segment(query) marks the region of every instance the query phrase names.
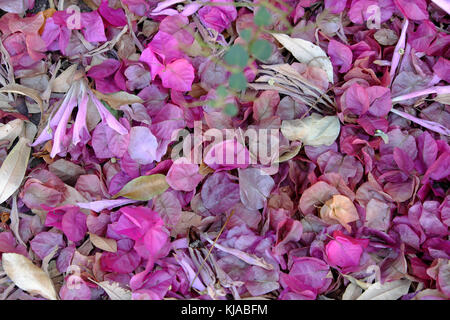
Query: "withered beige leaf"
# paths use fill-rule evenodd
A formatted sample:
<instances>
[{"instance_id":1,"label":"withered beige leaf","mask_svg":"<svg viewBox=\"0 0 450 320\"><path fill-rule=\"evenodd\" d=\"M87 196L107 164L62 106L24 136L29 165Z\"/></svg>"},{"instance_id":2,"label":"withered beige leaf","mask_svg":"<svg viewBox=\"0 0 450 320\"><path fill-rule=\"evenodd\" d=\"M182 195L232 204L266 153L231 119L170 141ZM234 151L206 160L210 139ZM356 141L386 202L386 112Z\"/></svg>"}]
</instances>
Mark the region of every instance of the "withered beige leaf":
<instances>
[{"instance_id":1,"label":"withered beige leaf","mask_svg":"<svg viewBox=\"0 0 450 320\"><path fill-rule=\"evenodd\" d=\"M359 216L356 208L353 203L349 198L342 195L333 195L333 197L325 203L322 207L320 211L320 215L321 219L328 223L333 224L338 222L345 227L347 231L351 232L351 228L348 223L350 223L359 220Z\"/></svg>"},{"instance_id":2,"label":"withered beige leaf","mask_svg":"<svg viewBox=\"0 0 450 320\"><path fill-rule=\"evenodd\" d=\"M450 94L439 94L433 99L438 102L446 105L450 105Z\"/></svg>"},{"instance_id":3,"label":"withered beige leaf","mask_svg":"<svg viewBox=\"0 0 450 320\"><path fill-rule=\"evenodd\" d=\"M409 280L398 280L390 282L386 282L383 284L377 282L373 284L360 296L355 300L396 300L408 293L410 286L412 282Z\"/></svg>"},{"instance_id":4,"label":"withered beige leaf","mask_svg":"<svg viewBox=\"0 0 450 320\"><path fill-rule=\"evenodd\" d=\"M126 105L130 105L134 103L143 103L143 100L139 97L135 95L122 91L110 94L107 95L95 90L93 90L93 91L98 98L108 103L109 106L114 109L119 110L121 106Z\"/></svg>"},{"instance_id":5,"label":"withered beige leaf","mask_svg":"<svg viewBox=\"0 0 450 320\"><path fill-rule=\"evenodd\" d=\"M300 152L302 145L302 143L300 142L293 142L290 146L284 149L280 149L280 155L278 159L274 161L276 162L274 163L281 163L289 160L293 158Z\"/></svg>"},{"instance_id":6,"label":"withered beige leaf","mask_svg":"<svg viewBox=\"0 0 450 320\"><path fill-rule=\"evenodd\" d=\"M114 199L121 196L127 198L135 200L146 201L150 200L155 196L161 194L169 188L169 185L167 184L165 175L161 174L153 174L155 175L143 176L139 177L128 182L117 194L113 196L113 200Z\"/></svg>"},{"instance_id":7,"label":"withered beige leaf","mask_svg":"<svg viewBox=\"0 0 450 320\"><path fill-rule=\"evenodd\" d=\"M108 238L101 237L93 233L89 233L90 239L90 240L94 246L105 251L112 252L117 252L117 244L116 240Z\"/></svg>"},{"instance_id":8,"label":"withered beige leaf","mask_svg":"<svg viewBox=\"0 0 450 320\"><path fill-rule=\"evenodd\" d=\"M43 102L40 95L38 91L18 84L10 84L2 88L0 88L0 93L15 93L27 96L31 98L37 102L41 111L41 118L44 111L44 107Z\"/></svg>"},{"instance_id":9,"label":"withered beige leaf","mask_svg":"<svg viewBox=\"0 0 450 320\"><path fill-rule=\"evenodd\" d=\"M24 129L24 124L25 124L24 120L20 119L15 119L3 125L0 125L0 141L9 141L9 145L8 148L12 145L13 141L19 136Z\"/></svg>"},{"instance_id":10,"label":"withered beige leaf","mask_svg":"<svg viewBox=\"0 0 450 320\"><path fill-rule=\"evenodd\" d=\"M73 81L73 79L77 70L78 64L74 64L70 66L51 82L51 88L53 92L66 93L69 89Z\"/></svg>"},{"instance_id":11,"label":"withered beige leaf","mask_svg":"<svg viewBox=\"0 0 450 320\"><path fill-rule=\"evenodd\" d=\"M125 289L121 287L119 283L115 282L105 281L101 282L97 282L92 279L89 280L95 283L103 289L107 293L111 300L131 300L132 298L132 294L130 290Z\"/></svg>"},{"instance_id":12,"label":"withered beige leaf","mask_svg":"<svg viewBox=\"0 0 450 320\"><path fill-rule=\"evenodd\" d=\"M349 283L342 297L342 300L354 300L358 298L362 293L362 288L353 283Z\"/></svg>"},{"instance_id":13,"label":"withered beige leaf","mask_svg":"<svg viewBox=\"0 0 450 320\"><path fill-rule=\"evenodd\" d=\"M273 35L276 39L279 42L300 62L308 65L313 66L320 68L326 72L329 82L333 83L333 69L332 64L330 59L324 51L318 46L309 41L298 38L292 38L285 34L274 33Z\"/></svg>"},{"instance_id":14,"label":"withered beige leaf","mask_svg":"<svg viewBox=\"0 0 450 320\"><path fill-rule=\"evenodd\" d=\"M20 235L19 229L20 221L17 203L17 194L15 194L12 198L12 202L10 216L11 223L10 224L11 231L12 231L17 241L21 244L26 247L25 243L22 239Z\"/></svg>"},{"instance_id":15,"label":"withered beige leaf","mask_svg":"<svg viewBox=\"0 0 450 320\"><path fill-rule=\"evenodd\" d=\"M31 294L38 294L47 299L53 300L57 300L57 294L50 278L42 269L33 264L31 260L22 255L14 253L3 253L2 258L2 262L3 268L8 277L21 289Z\"/></svg>"},{"instance_id":16,"label":"withered beige leaf","mask_svg":"<svg viewBox=\"0 0 450 320\"><path fill-rule=\"evenodd\" d=\"M31 148L28 145L29 141L27 138L21 137L17 143L7 156L2 165L0 169L0 203L2 203L8 199L20 186L24 177L26 170L29 158Z\"/></svg>"},{"instance_id":17,"label":"withered beige leaf","mask_svg":"<svg viewBox=\"0 0 450 320\"><path fill-rule=\"evenodd\" d=\"M281 128L282 134L288 139L292 141L297 140L302 141L304 145L316 146L325 145L331 145L338 137L340 130L340 124L338 116L327 116L323 117L319 114L313 113L312 115L304 118L305 119L283 120Z\"/></svg>"},{"instance_id":18,"label":"withered beige leaf","mask_svg":"<svg viewBox=\"0 0 450 320\"><path fill-rule=\"evenodd\" d=\"M379 44L386 46L391 45L395 45L398 41L398 36L395 32L394 30L390 29L383 28L374 33L374 37Z\"/></svg>"}]
</instances>

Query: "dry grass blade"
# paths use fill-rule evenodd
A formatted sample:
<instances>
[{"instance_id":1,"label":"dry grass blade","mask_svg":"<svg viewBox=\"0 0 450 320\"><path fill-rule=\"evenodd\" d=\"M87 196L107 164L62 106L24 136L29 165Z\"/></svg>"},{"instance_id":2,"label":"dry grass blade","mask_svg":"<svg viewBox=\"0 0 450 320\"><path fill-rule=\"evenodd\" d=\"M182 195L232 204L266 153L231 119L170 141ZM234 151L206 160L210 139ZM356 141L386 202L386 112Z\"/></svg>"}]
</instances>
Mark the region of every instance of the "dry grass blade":
<instances>
[{"instance_id":1,"label":"dry grass blade","mask_svg":"<svg viewBox=\"0 0 450 320\"><path fill-rule=\"evenodd\" d=\"M334 114L335 112L334 102L325 92L313 84L301 75L293 68L288 64L282 64L278 65L262 65L258 72L260 76L255 82L248 85L255 90L275 90L282 94L287 95L304 103L308 106L323 114Z\"/></svg>"},{"instance_id":2,"label":"dry grass blade","mask_svg":"<svg viewBox=\"0 0 450 320\"><path fill-rule=\"evenodd\" d=\"M220 230L213 243L206 256L202 262L199 269L196 274L190 285L190 289L191 288L197 278L203 267L206 261L209 257L219 238L220 237L229 221L234 214L236 210L232 210L232 211L228 217L224 224Z\"/></svg>"}]
</instances>

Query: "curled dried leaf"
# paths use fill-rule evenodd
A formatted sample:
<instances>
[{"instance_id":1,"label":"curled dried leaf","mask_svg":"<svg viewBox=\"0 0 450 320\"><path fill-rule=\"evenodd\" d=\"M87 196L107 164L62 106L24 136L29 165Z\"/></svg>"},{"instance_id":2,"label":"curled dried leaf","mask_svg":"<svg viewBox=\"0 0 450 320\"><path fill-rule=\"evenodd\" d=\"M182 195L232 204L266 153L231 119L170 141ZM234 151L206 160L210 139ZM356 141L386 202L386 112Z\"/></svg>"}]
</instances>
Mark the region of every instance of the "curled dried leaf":
<instances>
[{"instance_id":1,"label":"curled dried leaf","mask_svg":"<svg viewBox=\"0 0 450 320\"><path fill-rule=\"evenodd\" d=\"M39 93L37 90L26 87L22 85L16 84L10 84L0 89L0 93L15 93L27 96L31 98L37 102L40 110L41 112L41 118L42 120L42 115L44 112L44 107L43 102Z\"/></svg>"},{"instance_id":2,"label":"curled dried leaf","mask_svg":"<svg viewBox=\"0 0 450 320\"><path fill-rule=\"evenodd\" d=\"M329 82L333 83L333 67L330 59L325 52L318 46L309 41L298 38L292 38L285 34L273 34L277 41L281 43L299 62L303 63L320 68L326 72Z\"/></svg>"},{"instance_id":3,"label":"curled dried leaf","mask_svg":"<svg viewBox=\"0 0 450 320\"><path fill-rule=\"evenodd\" d=\"M321 208L320 213L321 218L327 223L334 224L338 222L344 226L347 230L347 231L351 232L351 227L347 224L359 220L359 216L357 210L352 201L348 198L344 196L340 195L333 195L333 197L325 203L325 205Z\"/></svg>"}]
</instances>

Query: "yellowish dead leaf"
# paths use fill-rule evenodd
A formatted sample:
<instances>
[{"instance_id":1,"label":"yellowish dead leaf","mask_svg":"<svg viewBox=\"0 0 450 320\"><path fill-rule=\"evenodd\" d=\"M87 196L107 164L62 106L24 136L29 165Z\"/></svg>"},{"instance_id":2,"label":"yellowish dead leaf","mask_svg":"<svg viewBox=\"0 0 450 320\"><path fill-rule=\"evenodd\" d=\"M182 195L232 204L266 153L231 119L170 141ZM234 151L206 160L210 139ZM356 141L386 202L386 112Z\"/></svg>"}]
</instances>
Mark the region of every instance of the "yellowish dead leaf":
<instances>
[{"instance_id":1,"label":"yellowish dead leaf","mask_svg":"<svg viewBox=\"0 0 450 320\"><path fill-rule=\"evenodd\" d=\"M135 200L146 201L150 200L155 196L161 194L169 188L169 185L167 184L165 175L161 174L155 174L148 176L142 176L132 180L125 185L117 194L113 196L113 200L114 199L121 196L127 198Z\"/></svg>"},{"instance_id":2,"label":"yellowish dead leaf","mask_svg":"<svg viewBox=\"0 0 450 320\"><path fill-rule=\"evenodd\" d=\"M297 140L302 141L304 145L316 146L325 145L331 145L338 137L340 130L340 124L338 116L326 116L324 117L318 114L314 113L312 115L304 118L305 119L285 120L282 122L281 131L286 138L292 141Z\"/></svg>"},{"instance_id":3,"label":"yellowish dead leaf","mask_svg":"<svg viewBox=\"0 0 450 320\"><path fill-rule=\"evenodd\" d=\"M135 95L122 91L107 95L95 90L93 90L93 91L98 98L108 103L109 106L114 109L119 110L121 106L126 105L130 105L134 103L143 103L143 100L139 97Z\"/></svg>"},{"instance_id":4,"label":"yellowish dead leaf","mask_svg":"<svg viewBox=\"0 0 450 320\"><path fill-rule=\"evenodd\" d=\"M347 224L359 220L359 216L357 210L352 201L348 198L344 196L340 195L332 195L334 196L323 205L320 212L321 219L328 223L333 224L338 222L345 227L347 231L351 232L351 227Z\"/></svg>"},{"instance_id":5,"label":"yellowish dead leaf","mask_svg":"<svg viewBox=\"0 0 450 320\"><path fill-rule=\"evenodd\" d=\"M68 91L73 81L75 74L77 70L78 64L74 64L70 66L51 82L52 91L54 92L65 93Z\"/></svg>"},{"instance_id":6,"label":"yellowish dead leaf","mask_svg":"<svg viewBox=\"0 0 450 320\"><path fill-rule=\"evenodd\" d=\"M3 253L2 258L2 262L3 268L9 278L21 289L31 294L38 294L47 299L52 300L57 300L57 294L50 278L42 269L33 264L31 260L22 255L14 253Z\"/></svg>"}]
</instances>

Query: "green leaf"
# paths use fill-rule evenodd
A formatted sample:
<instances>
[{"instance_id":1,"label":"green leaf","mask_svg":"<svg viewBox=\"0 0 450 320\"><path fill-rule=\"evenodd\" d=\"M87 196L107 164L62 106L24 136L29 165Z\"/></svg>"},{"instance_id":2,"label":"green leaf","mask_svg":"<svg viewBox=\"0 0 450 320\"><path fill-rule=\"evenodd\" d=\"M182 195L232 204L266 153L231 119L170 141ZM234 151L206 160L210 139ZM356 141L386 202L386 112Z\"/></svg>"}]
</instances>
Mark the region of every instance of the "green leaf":
<instances>
[{"instance_id":1,"label":"green leaf","mask_svg":"<svg viewBox=\"0 0 450 320\"><path fill-rule=\"evenodd\" d=\"M207 101L207 104L210 106L214 108L217 107L218 104L216 100L211 100Z\"/></svg>"},{"instance_id":2,"label":"green leaf","mask_svg":"<svg viewBox=\"0 0 450 320\"><path fill-rule=\"evenodd\" d=\"M109 104L104 101L101 101L108 111L118 120L119 120L119 110L116 110L110 107Z\"/></svg>"},{"instance_id":3,"label":"green leaf","mask_svg":"<svg viewBox=\"0 0 450 320\"><path fill-rule=\"evenodd\" d=\"M266 8L262 6L256 12L254 16L254 23L258 26L260 27L265 26L269 26L272 22L271 16L269 12Z\"/></svg>"},{"instance_id":4,"label":"green leaf","mask_svg":"<svg viewBox=\"0 0 450 320\"><path fill-rule=\"evenodd\" d=\"M231 75L229 79L229 84L230 88L241 91L242 90L244 90L247 86L247 80L243 72L239 72Z\"/></svg>"},{"instance_id":5,"label":"green leaf","mask_svg":"<svg viewBox=\"0 0 450 320\"><path fill-rule=\"evenodd\" d=\"M261 60L265 60L269 59L272 53L272 48L270 44L267 40L263 39L257 39L251 46L250 50L252 55L258 59Z\"/></svg>"},{"instance_id":6,"label":"green leaf","mask_svg":"<svg viewBox=\"0 0 450 320\"><path fill-rule=\"evenodd\" d=\"M221 84L218 88L217 86L216 92L219 97L225 98L228 94L226 87L222 85Z\"/></svg>"},{"instance_id":7,"label":"green leaf","mask_svg":"<svg viewBox=\"0 0 450 320\"><path fill-rule=\"evenodd\" d=\"M245 29L240 32L240 36L246 41L249 42L251 40L252 34L251 29Z\"/></svg>"},{"instance_id":8,"label":"green leaf","mask_svg":"<svg viewBox=\"0 0 450 320\"><path fill-rule=\"evenodd\" d=\"M232 117L236 115L238 112L237 106L236 105L232 103L227 103L229 104L226 104L224 109L224 113Z\"/></svg>"},{"instance_id":9,"label":"green leaf","mask_svg":"<svg viewBox=\"0 0 450 320\"><path fill-rule=\"evenodd\" d=\"M166 191L170 186L167 184L165 175L161 174L154 174L147 176L142 176L134 179L130 181L116 194L112 198L114 199L121 196L130 199L143 201L147 201L151 199L155 196L161 194Z\"/></svg>"},{"instance_id":10,"label":"green leaf","mask_svg":"<svg viewBox=\"0 0 450 320\"><path fill-rule=\"evenodd\" d=\"M226 62L231 65L237 65L243 68L244 67L246 66L249 58L248 54L244 47L238 44L235 44L228 50L224 57Z\"/></svg>"}]
</instances>

